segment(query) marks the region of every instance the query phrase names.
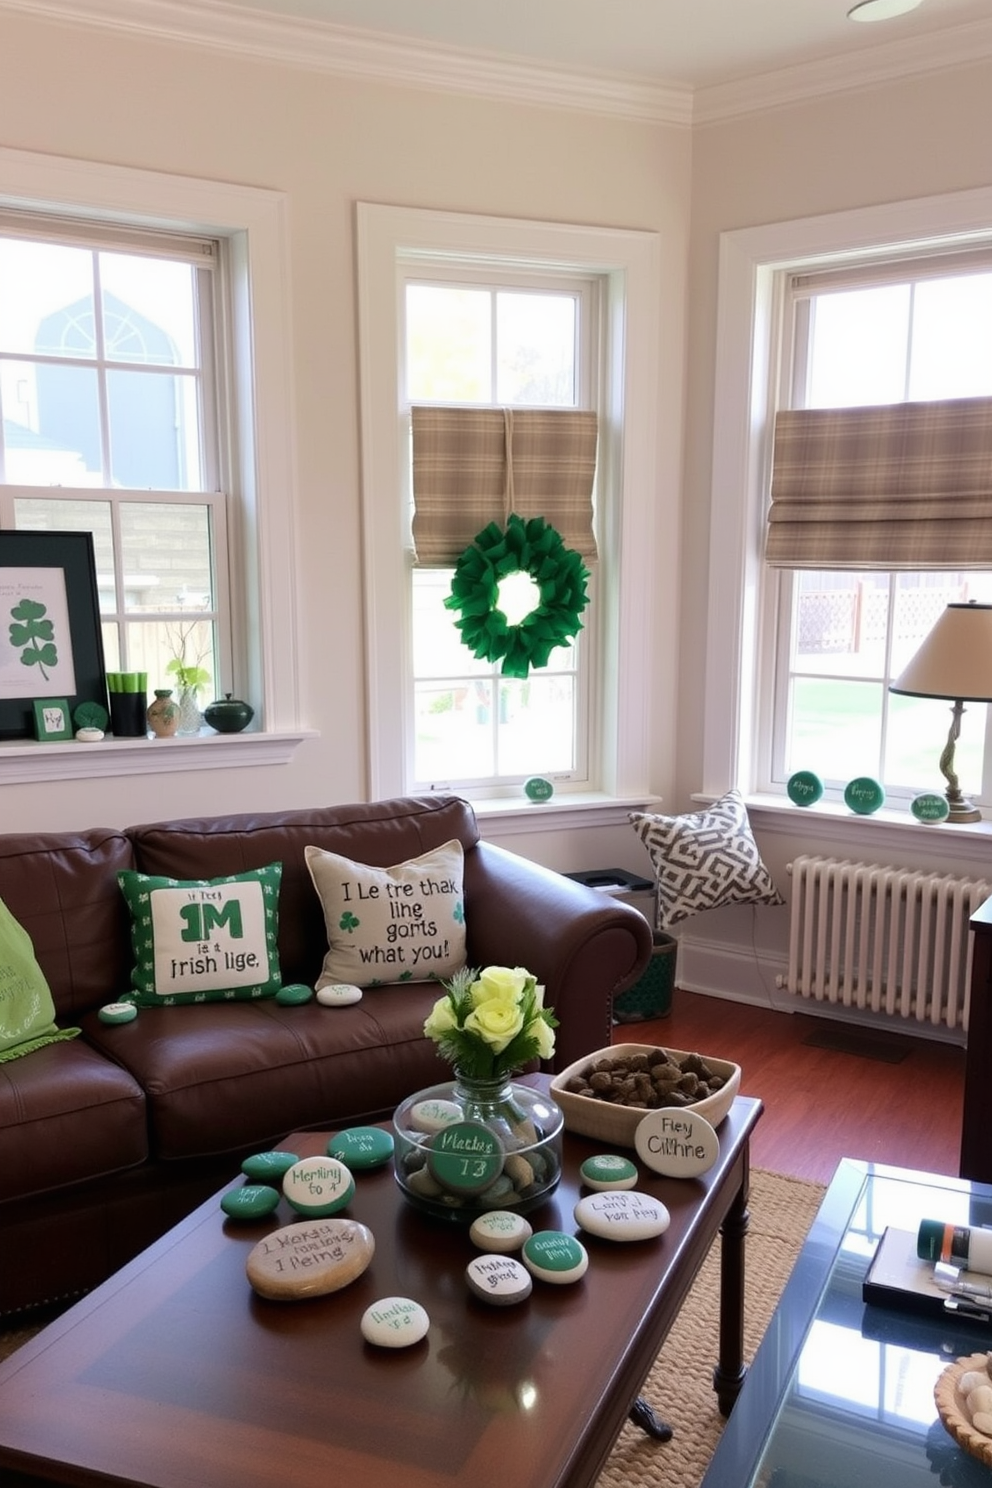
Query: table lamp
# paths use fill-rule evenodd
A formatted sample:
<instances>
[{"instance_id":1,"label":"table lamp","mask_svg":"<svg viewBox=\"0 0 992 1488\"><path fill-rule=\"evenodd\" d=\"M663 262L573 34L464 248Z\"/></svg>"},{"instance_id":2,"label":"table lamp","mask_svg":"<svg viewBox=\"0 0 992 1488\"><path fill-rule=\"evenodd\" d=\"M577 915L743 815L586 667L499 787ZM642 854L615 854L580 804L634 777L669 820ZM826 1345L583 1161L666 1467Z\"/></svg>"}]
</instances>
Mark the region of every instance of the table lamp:
<instances>
[{"instance_id":1,"label":"table lamp","mask_svg":"<svg viewBox=\"0 0 992 1488\"><path fill-rule=\"evenodd\" d=\"M905 669L890 686L889 691L904 695L947 699L952 703L952 720L946 744L940 758L939 767L947 782L945 793L949 806L948 822L973 822L981 819L981 812L961 792L954 768L955 745L959 737L965 702L992 702L992 604L949 603Z\"/></svg>"}]
</instances>

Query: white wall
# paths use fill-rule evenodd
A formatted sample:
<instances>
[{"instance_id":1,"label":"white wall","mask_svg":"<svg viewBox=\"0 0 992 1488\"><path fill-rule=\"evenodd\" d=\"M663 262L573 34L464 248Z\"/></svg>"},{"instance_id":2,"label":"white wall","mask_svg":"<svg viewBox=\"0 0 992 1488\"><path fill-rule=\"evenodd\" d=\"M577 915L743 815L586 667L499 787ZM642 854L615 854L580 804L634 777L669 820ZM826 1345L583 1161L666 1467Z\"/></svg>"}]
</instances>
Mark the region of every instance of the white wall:
<instances>
[{"instance_id":1,"label":"white wall","mask_svg":"<svg viewBox=\"0 0 992 1488\"><path fill-rule=\"evenodd\" d=\"M709 515L714 429L714 390L719 238L723 232L992 185L992 65L985 63L703 127L694 130L682 561L683 581L680 636L679 729L675 809L689 809L691 792L700 790L708 596ZM895 862L986 878L992 865L992 836L986 823L968 840L919 831L909 838L869 819L824 824L805 812L785 820L761 813L756 835L782 892L788 894L787 862L800 851L821 851L868 861ZM758 907L717 911L687 923L682 963L689 984L757 1001L775 1001L774 974L787 944L788 910Z\"/></svg>"},{"instance_id":2,"label":"white wall","mask_svg":"<svg viewBox=\"0 0 992 1488\"><path fill-rule=\"evenodd\" d=\"M300 747L291 764L98 781L3 786L0 757L0 829L55 830L95 824L124 824L169 816L352 801L367 795L362 618L354 223L355 202L363 201L656 231L683 252L688 236L690 141L688 129L335 77L314 71L0 12L0 146L267 188L284 193L288 203L298 505L297 609L304 725L320 734ZM526 839L535 856L564 868L595 865L614 855L615 829L587 832L573 827L548 842L543 832ZM670 751L657 765L655 788L670 793L675 763ZM670 718L674 700L645 677L660 717ZM678 462L681 430L669 430L666 458ZM657 677L672 677L659 655Z\"/></svg>"}]
</instances>

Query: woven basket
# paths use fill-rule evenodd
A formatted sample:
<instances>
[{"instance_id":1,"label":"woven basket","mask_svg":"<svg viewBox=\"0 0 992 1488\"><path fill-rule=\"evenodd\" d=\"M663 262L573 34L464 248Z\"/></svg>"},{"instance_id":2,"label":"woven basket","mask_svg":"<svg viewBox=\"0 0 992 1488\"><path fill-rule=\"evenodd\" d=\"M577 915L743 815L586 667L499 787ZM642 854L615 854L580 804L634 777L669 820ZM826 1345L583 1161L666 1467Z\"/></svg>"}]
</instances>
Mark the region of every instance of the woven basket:
<instances>
[{"instance_id":1,"label":"woven basket","mask_svg":"<svg viewBox=\"0 0 992 1488\"><path fill-rule=\"evenodd\" d=\"M647 1113L644 1108L619 1105L577 1094L564 1088L570 1079L580 1074L592 1063L601 1058L620 1057L637 1053L658 1053L662 1046L642 1044L618 1044L590 1053L554 1076L551 1082L551 1093L563 1112L566 1129L574 1133L619 1146L634 1147L637 1127ZM701 1058L715 1074L723 1076L726 1082L716 1093L700 1101L672 1110L689 1111L702 1115L714 1128L727 1114L740 1087L741 1067L731 1062L702 1054ZM689 1051L663 1050L677 1061L686 1058Z\"/></svg>"},{"instance_id":2,"label":"woven basket","mask_svg":"<svg viewBox=\"0 0 992 1488\"><path fill-rule=\"evenodd\" d=\"M670 1014L675 980L678 943L675 937L661 931L653 931L654 946L648 966L634 985L614 999L613 1015L616 1022L624 1023L664 1017Z\"/></svg>"}]
</instances>

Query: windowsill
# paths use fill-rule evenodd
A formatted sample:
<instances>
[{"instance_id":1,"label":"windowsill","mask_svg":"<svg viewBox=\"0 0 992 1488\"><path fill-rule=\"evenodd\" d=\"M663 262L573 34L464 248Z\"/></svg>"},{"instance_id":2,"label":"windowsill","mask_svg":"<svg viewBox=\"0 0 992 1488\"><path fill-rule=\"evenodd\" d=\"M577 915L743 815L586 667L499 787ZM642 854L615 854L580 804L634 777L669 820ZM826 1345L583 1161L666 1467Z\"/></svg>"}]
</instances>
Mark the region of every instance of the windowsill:
<instances>
[{"instance_id":1,"label":"windowsill","mask_svg":"<svg viewBox=\"0 0 992 1488\"><path fill-rule=\"evenodd\" d=\"M56 743L44 743L32 740L0 742L0 784L29 783L88 778L108 778L209 769L282 764L288 763L301 743L318 735L314 729L232 734L213 733L167 739L106 737L100 742L91 744L68 740Z\"/></svg>"},{"instance_id":2,"label":"windowsill","mask_svg":"<svg viewBox=\"0 0 992 1488\"><path fill-rule=\"evenodd\" d=\"M531 802L525 797L508 796L470 799L479 820L489 826L498 827L503 835L518 835L537 830L563 830L576 827L628 825L628 812L658 809L659 798L652 795L620 797L601 792L575 792L556 795L546 802Z\"/></svg>"},{"instance_id":3,"label":"windowsill","mask_svg":"<svg viewBox=\"0 0 992 1488\"><path fill-rule=\"evenodd\" d=\"M762 827L781 836L814 837L820 842L835 844L845 855L858 851L875 856L888 852L918 855L925 864L927 854L933 853L974 864L978 877L987 877L992 843L992 820L958 824L919 822L911 816L908 806L903 809L884 807L871 815L859 816L840 803L821 801L810 807L797 807L782 797L757 793L744 796L751 825L760 831ZM712 802L712 797L694 796L694 800Z\"/></svg>"}]
</instances>

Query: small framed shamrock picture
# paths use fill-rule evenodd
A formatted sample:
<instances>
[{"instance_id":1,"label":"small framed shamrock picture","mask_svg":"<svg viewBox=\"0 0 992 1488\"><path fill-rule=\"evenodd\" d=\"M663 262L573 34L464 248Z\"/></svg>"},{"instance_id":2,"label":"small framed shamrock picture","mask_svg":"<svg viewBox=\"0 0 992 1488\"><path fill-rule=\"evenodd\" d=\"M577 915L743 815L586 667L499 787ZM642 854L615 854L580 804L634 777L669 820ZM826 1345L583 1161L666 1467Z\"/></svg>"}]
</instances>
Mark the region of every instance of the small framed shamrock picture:
<instances>
[{"instance_id":1,"label":"small framed shamrock picture","mask_svg":"<svg viewBox=\"0 0 992 1488\"><path fill-rule=\"evenodd\" d=\"M40 741L47 742L72 739L74 737L73 724L68 699L63 698L34 699L33 706L36 738Z\"/></svg>"}]
</instances>

